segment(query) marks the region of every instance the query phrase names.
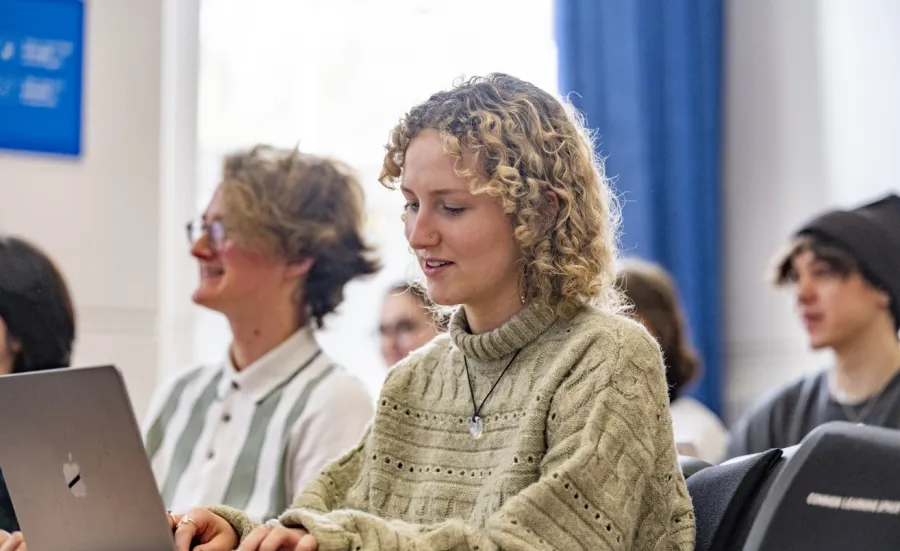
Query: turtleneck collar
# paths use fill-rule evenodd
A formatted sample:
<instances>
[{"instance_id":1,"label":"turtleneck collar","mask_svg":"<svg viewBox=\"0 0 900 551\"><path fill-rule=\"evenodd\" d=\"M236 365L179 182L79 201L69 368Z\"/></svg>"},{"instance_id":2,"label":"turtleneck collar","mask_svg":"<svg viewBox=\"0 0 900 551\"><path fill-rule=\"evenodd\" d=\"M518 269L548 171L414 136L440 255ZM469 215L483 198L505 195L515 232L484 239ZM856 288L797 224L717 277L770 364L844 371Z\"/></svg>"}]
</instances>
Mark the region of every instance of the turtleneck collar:
<instances>
[{"instance_id":1,"label":"turtleneck collar","mask_svg":"<svg viewBox=\"0 0 900 551\"><path fill-rule=\"evenodd\" d=\"M545 304L535 301L527 305L512 318L496 329L482 334L473 335L470 331L464 307L459 307L450 320L449 331L452 342L467 357L483 362L489 362L503 358L531 343L557 319L554 310Z\"/></svg>"}]
</instances>

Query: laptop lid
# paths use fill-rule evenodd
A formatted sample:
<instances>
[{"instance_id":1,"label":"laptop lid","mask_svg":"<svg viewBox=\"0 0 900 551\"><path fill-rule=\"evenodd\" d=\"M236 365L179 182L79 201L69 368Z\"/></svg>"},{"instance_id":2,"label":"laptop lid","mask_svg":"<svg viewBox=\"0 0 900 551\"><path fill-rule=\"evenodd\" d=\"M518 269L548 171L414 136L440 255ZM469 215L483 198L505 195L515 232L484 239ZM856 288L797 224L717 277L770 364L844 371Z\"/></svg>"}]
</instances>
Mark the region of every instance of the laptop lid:
<instances>
[{"instance_id":1,"label":"laptop lid","mask_svg":"<svg viewBox=\"0 0 900 551\"><path fill-rule=\"evenodd\" d=\"M29 551L120 551L124 548L134 551L174 550L174 544L162 501L146 454L132 407L120 372L113 366L61 369L10 375L0 377L0 464Z\"/></svg>"}]
</instances>

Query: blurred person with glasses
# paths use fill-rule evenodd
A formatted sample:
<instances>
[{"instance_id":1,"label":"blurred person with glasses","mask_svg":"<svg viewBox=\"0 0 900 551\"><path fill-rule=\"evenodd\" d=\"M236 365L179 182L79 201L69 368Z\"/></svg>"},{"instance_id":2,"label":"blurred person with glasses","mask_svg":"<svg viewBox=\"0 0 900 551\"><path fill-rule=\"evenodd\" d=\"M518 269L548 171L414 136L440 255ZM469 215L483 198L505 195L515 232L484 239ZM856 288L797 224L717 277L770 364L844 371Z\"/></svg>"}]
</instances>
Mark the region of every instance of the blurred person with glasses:
<instances>
[{"instance_id":1,"label":"blurred person with glasses","mask_svg":"<svg viewBox=\"0 0 900 551\"><path fill-rule=\"evenodd\" d=\"M399 283L392 286L384 296L378 330L380 338L381 354L388 368L392 367L411 353L431 341L438 333L444 331L445 327L434 310L434 305L421 287L410 283Z\"/></svg>"},{"instance_id":2,"label":"blurred person with glasses","mask_svg":"<svg viewBox=\"0 0 900 551\"><path fill-rule=\"evenodd\" d=\"M147 450L167 508L184 509L200 504L223 502L245 509L255 519L265 519L283 510L328 462L354 446L373 414L373 401L361 381L333 363L321 350L313 334L342 302L346 283L375 272L379 267L363 237L364 206L361 186L349 169L339 162L299 152L260 146L228 156L224 163L224 177L201 219L187 223L187 237L201 277L192 298L196 304L224 314L229 323L233 339L221 361L193 368L164 383L155 393L143 428Z\"/></svg>"}]
</instances>

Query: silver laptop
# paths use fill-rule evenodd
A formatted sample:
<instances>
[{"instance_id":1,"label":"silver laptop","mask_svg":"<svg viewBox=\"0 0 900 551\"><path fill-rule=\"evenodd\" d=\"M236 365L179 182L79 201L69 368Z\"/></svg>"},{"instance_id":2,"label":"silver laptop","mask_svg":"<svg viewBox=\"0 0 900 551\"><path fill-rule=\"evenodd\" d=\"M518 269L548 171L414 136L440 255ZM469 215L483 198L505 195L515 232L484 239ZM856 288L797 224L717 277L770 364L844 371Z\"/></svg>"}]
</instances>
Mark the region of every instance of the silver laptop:
<instances>
[{"instance_id":1,"label":"silver laptop","mask_svg":"<svg viewBox=\"0 0 900 551\"><path fill-rule=\"evenodd\" d=\"M121 374L114 366L61 369L0 377L0 465L29 551L174 551L173 538Z\"/></svg>"}]
</instances>

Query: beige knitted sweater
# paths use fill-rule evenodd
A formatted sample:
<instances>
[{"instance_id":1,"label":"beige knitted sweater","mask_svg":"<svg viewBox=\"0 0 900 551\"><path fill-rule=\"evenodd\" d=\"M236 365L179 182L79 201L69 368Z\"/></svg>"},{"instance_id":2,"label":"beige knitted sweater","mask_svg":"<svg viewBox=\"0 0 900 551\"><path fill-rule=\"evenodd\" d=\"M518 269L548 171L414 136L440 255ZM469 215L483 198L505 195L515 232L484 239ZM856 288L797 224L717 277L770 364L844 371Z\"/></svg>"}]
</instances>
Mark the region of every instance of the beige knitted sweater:
<instances>
[{"instance_id":1,"label":"beige knitted sweater","mask_svg":"<svg viewBox=\"0 0 900 551\"><path fill-rule=\"evenodd\" d=\"M410 356L390 372L379 399L375 420L357 447L325 469L280 519L285 526L306 528L319 541L319 551L560 550L692 550L694 546L694 514L677 461L661 357L656 343L642 327L624 318L587 308L570 320L558 320L549 309L533 304L495 331L471 335L462 308L451 321L450 332ZM516 351L521 351L482 409L484 436L476 441L467 430L474 409L462 356L467 356L476 398L479 404ZM241 512L224 507L214 507L243 537L254 527Z\"/></svg>"}]
</instances>

